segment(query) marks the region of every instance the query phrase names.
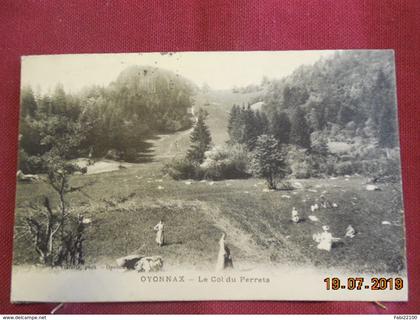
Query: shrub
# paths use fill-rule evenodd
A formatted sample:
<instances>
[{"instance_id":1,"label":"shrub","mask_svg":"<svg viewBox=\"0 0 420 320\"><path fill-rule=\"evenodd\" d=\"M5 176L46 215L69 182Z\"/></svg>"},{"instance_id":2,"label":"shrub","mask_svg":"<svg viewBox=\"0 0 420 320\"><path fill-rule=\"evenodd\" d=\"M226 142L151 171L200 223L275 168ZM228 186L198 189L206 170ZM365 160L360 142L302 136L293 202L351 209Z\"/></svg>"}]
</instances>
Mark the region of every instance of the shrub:
<instances>
[{"instance_id":1,"label":"shrub","mask_svg":"<svg viewBox=\"0 0 420 320\"><path fill-rule=\"evenodd\" d=\"M245 149L242 145L237 144L227 147L215 147L205 153L205 157L204 162L199 166L205 178L214 180L242 178L249 176L248 169L248 156Z\"/></svg>"},{"instance_id":2,"label":"shrub","mask_svg":"<svg viewBox=\"0 0 420 320\"><path fill-rule=\"evenodd\" d=\"M128 148L128 149L124 151L123 155L123 159L128 162L136 162L138 159L138 153L136 148Z\"/></svg>"},{"instance_id":3,"label":"shrub","mask_svg":"<svg viewBox=\"0 0 420 320\"><path fill-rule=\"evenodd\" d=\"M329 153L329 149L326 140L322 139L318 139L312 143L312 152L318 154L322 155L326 155Z\"/></svg>"},{"instance_id":4,"label":"shrub","mask_svg":"<svg viewBox=\"0 0 420 320\"><path fill-rule=\"evenodd\" d=\"M192 161L191 161L186 158L175 158L169 163L165 164L163 169L164 173L169 175L171 177L176 180L189 179L200 179L202 175L198 167L195 166Z\"/></svg>"},{"instance_id":5,"label":"shrub","mask_svg":"<svg viewBox=\"0 0 420 320\"><path fill-rule=\"evenodd\" d=\"M335 175L336 174L336 170L337 158L333 156L330 156L326 158L326 162L325 166L326 166L325 170L325 174L329 176Z\"/></svg>"},{"instance_id":6,"label":"shrub","mask_svg":"<svg viewBox=\"0 0 420 320\"><path fill-rule=\"evenodd\" d=\"M117 160L115 161L121 160L122 152L115 149L111 149L109 150L108 150L105 156L106 159L113 160Z\"/></svg>"},{"instance_id":7,"label":"shrub","mask_svg":"<svg viewBox=\"0 0 420 320\"><path fill-rule=\"evenodd\" d=\"M297 162L292 165L292 172L294 177L298 179L307 179L311 177L312 175L312 171L308 162L304 161L300 162Z\"/></svg>"},{"instance_id":8,"label":"shrub","mask_svg":"<svg viewBox=\"0 0 420 320\"><path fill-rule=\"evenodd\" d=\"M391 157L389 158L384 158L372 160L365 160L360 162L361 173L372 178L374 178L379 181L386 182L394 182L400 179L400 162L398 157Z\"/></svg>"},{"instance_id":9,"label":"shrub","mask_svg":"<svg viewBox=\"0 0 420 320\"><path fill-rule=\"evenodd\" d=\"M23 171L23 172L27 174L44 173L47 171L45 164L43 160L40 156L32 156L28 155L25 151L21 150L20 149L19 156L19 169Z\"/></svg>"},{"instance_id":10,"label":"shrub","mask_svg":"<svg viewBox=\"0 0 420 320\"><path fill-rule=\"evenodd\" d=\"M288 191L295 190L295 186L294 188L292 184L290 181L283 181L277 184L277 188L275 189L279 190Z\"/></svg>"},{"instance_id":11,"label":"shrub","mask_svg":"<svg viewBox=\"0 0 420 320\"><path fill-rule=\"evenodd\" d=\"M309 153L306 150L292 146L289 146L289 150L288 154L287 161L290 167L292 176L298 179L306 179L311 177L315 177L324 175L327 170L327 155L322 154L317 152Z\"/></svg>"},{"instance_id":12,"label":"shrub","mask_svg":"<svg viewBox=\"0 0 420 320\"><path fill-rule=\"evenodd\" d=\"M350 175L354 173L354 165L352 161L342 161L344 162L339 162L336 166L335 170L337 175Z\"/></svg>"}]
</instances>

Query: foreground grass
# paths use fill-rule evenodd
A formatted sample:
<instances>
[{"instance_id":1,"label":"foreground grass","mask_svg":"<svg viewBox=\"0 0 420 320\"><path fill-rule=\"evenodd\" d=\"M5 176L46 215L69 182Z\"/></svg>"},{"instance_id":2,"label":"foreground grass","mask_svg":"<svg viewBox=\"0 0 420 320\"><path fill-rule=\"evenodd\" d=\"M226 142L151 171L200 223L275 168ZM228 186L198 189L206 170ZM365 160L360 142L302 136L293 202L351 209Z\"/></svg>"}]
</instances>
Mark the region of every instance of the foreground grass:
<instances>
[{"instance_id":1,"label":"foreground grass","mask_svg":"<svg viewBox=\"0 0 420 320\"><path fill-rule=\"evenodd\" d=\"M214 183L192 181L190 185L183 181L175 181L162 175L160 162L136 165L124 170L93 175L73 177L71 184L81 189L68 194L68 201L72 207L82 211L93 221L87 230L86 254L87 264L114 264L115 259L126 254L139 253L150 255L162 254L166 266L185 266L197 269L212 269L217 256L218 242L222 232L226 232L236 268L241 269L253 268L257 265L311 265L321 268L332 267L355 272L397 272L404 268L404 236L399 185L381 185L382 191L366 191L361 177L315 180L301 180L302 187L292 191L263 192L265 187L262 181L257 179L219 181ZM45 182L30 184L18 184L16 219L15 254L14 264L34 263L36 259L30 237L22 231L23 217L27 215L30 204L47 194L54 198L54 193ZM311 235L321 231L322 225L329 225L334 236L343 238L343 242L330 252L318 251ZM308 219L310 205L315 203L323 192L330 201L338 204L338 209L322 209L313 213L320 220L314 223ZM162 217L165 221L167 245L161 248L156 246L152 228ZM290 222L291 210L294 205L306 220L296 225ZM354 239L344 239L345 229L350 223L358 233ZM391 221L392 225L382 225L383 220Z\"/></svg>"}]
</instances>

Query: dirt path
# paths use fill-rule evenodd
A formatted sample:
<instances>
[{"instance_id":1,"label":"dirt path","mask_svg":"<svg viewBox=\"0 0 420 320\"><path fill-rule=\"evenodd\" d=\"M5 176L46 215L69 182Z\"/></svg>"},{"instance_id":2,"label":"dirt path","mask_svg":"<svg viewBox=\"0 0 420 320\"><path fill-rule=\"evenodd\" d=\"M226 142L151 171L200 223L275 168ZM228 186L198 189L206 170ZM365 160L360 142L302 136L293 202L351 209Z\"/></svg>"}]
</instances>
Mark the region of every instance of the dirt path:
<instances>
[{"instance_id":1,"label":"dirt path","mask_svg":"<svg viewBox=\"0 0 420 320\"><path fill-rule=\"evenodd\" d=\"M88 169L87 170L86 174L89 175L102 173L107 172L117 171L121 169L122 168L128 168L134 165L135 164L125 162L123 161L118 161L106 159L97 160L93 164L89 164L89 159L85 158L80 158L75 161L75 163L81 167L85 167Z\"/></svg>"},{"instance_id":2,"label":"dirt path","mask_svg":"<svg viewBox=\"0 0 420 320\"><path fill-rule=\"evenodd\" d=\"M208 216L215 226L224 231L227 235L227 242L240 250L239 255L235 256L234 260L243 262L256 261L260 264L266 265L270 263L270 255L269 251L256 244L252 238L252 234L245 232L240 226L240 225L222 213L219 207L213 206L206 202L201 202L201 208Z\"/></svg>"},{"instance_id":3,"label":"dirt path","mask_svg":"<svg viewBox=\"0 0 420 320\"><path fill-rule=\"evenodd\" d=\"M159 138L154 140L150 140L146 141L153 144L152 151L154 160L159 162L163 160L170 159L176 156L184 154L188 148L189 142L189 136L192 130L192 128L184 131L177 132L173 134L167 135L158 135Z\"/></svg>"}]
</instances>

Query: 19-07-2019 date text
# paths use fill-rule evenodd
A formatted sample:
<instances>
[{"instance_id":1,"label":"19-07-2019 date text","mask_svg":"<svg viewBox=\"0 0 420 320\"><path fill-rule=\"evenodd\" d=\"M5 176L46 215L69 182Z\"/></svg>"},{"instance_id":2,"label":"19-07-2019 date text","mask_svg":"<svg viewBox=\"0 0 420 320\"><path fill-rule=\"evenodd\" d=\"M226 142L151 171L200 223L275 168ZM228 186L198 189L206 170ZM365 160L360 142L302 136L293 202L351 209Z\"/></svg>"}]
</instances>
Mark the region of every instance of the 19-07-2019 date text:
<instances>
[{"instance_id":1,"label":"19-07-2019 date text","mask_svg":"<svg viewBox=\"0 0 420 320\"><path fill-rule=\"evenodd\" d=\"M371 281L365 281L365 277L349 277L343 280L337 277L328 277L324 279L326 290L342 290L340 289L349 290L399 290L403 289L404 283L403 278L390 278L380 277L378 278L374 277L369 280Z\"/></svg>"}]
</instances>

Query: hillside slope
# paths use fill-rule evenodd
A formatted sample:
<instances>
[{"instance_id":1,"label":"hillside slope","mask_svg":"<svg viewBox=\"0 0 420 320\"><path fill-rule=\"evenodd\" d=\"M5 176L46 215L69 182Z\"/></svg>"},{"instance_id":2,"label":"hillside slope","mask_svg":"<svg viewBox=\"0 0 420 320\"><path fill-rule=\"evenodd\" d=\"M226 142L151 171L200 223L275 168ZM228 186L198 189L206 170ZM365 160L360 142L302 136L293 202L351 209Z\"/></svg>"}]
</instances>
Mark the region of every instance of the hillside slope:
<instances>
[{"instance_id":1,"label":"hillside slope","mask_svg":"<svg viewBox=\"0 0 420 320\"><path fill-rule=\"evenodd\" d=\"M229 138L227 128L229 113L233 104L241 105L243 104L247 105L256 95L256 93L233 93L229 90L221 90L217 91L199 92L194 96L193 114L201 108L209 113L206 122L210 131L213 145L224 145ZM172 134L159 135L152 139L146 141L151 144L151 150L154 161L160 161L165 159L169 159L175 156L181 156L185 154L189 147L189 135L192 129L188 129L183 131L179 131Z\"/></svg>"}]
</instances>

